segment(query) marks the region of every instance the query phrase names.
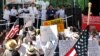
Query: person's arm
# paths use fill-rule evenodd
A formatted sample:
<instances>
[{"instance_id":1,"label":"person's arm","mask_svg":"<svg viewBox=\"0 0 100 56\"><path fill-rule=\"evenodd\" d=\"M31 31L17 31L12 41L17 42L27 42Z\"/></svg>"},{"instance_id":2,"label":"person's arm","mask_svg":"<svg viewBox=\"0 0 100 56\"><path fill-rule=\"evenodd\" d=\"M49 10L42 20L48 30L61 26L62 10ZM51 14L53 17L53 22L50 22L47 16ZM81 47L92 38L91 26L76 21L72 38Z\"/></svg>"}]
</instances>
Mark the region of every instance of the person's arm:
<instances>
[{"instance_id":1,"label":"person's arm","mask_svg":"<svg viewBox=\"0 0 100 56\"><path fill-rule=\"evenodd\" d=\"M18 16L18 11L16 9L16 16Z\"/></svg>"},{"instance_id":2,"label":"person's arm","mask_svg":"<svg viewBox=\"0 0 100 56\"><path fill-rule=\"evenodd\" d=\"M3 56L6 56L7 51L5 49Z\"/></svg>"},{"instance_id":3,"label":"person's arm","mask_svg":"<svg viewBox=\"0 0 100 56\"><path fill-rule=\"evenodd\" d=\"M21 38L18 37L18 44L16 48L16 50L19 50L21 46L22 42Z\"/></svg>"},{"instance_id":4,"label":"person's arm","mask_svg":"<svg viewBox=\"0 0 100 56\"><path fill-rule=\"evenodd\" d=\"M34 47L36 51L37 56L40 56L39 49L35 47Z\"/></svg>"},{"instance_id":5,"label":"person's arm","mask_svg":"<svg viewBox=\"0 0 100 56\"><path fill-rule=\"evenodd\" d=\"M40 56L39 52L36 52L37 56Z\"/></svg>"},{"instance_id":6,"label":"person's arm","mask_svg":"<svg viewBox=\"0 0 100 56\"><path fill-rule=\"evenodd\" d=\"M2 31L0 34L0 38L3 34L3 33Z\"/></svg>"}]
</instances>

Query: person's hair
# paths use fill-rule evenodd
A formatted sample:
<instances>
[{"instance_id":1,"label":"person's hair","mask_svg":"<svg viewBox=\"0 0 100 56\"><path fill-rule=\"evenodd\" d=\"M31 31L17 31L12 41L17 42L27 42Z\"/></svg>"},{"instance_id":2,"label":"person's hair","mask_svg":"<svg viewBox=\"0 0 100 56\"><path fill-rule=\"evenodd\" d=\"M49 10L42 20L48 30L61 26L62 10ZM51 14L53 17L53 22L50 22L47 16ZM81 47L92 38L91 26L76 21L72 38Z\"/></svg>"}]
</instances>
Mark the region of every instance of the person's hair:
<instances>
[{"instance_id":1,"label":"person's hair","mask_svg":"<svg viewBox=\"0 0 100 56\"><path fill-rule=\"evenodd\" d=\"M35 3L31 3L30 6L34 5L35 7Z\"/></svg>"},{"instance_id":2,"label":"person's hair","mask_svg":"<svg viewBox=\"0 0 100 56\"><path fill-rule=\"evenodd\" d=\"M11 7L16 9L16 6L13 6Z\"/></svg>"},{"instance_id":3,"label":"person's hair","mask_svg":"<svg viewBox=\"0 0 100 56\"><path fill-rule=\"evenodd\" d=\"M17 50L13 50L12 52L12 56L20 56L20 54Z\"/></svg>"},{"instance_id":4,"label":"person's hair","mask_svg":"<svg viewBox=\"0 0 100 56\"><path fill-rule=\"evenodd\" d=\"M9 6L6 5L2 8L5 9Z\"/></svg>"},{"instance_id":5,"label":"person's hair","mask_svg":"<svg viewBox=\"0 0 100 56\"><path fill-rule=\"evenodd\" d=\"M28 31L28 27L27 28L26 26L25 31Z\"/></svg>"},{"instance_id":6,"label":"person's hair","mask_svg":"<svg viewBox=\"0 0 100 56\"><path fill-rule=\"evenodd\" d=\"M62 5L61 8L65 7L65 5Z\"/></svg>"},{"instance_id":7,"label":"person's hair","mask_svg":"<svg viewBox=\"0 0 100 56\"><path fill-rule=\"evenodd\" d=\"M51 4L47 7L49 8L49 7L54 5Z\"/></svg>"},{"instance_id":8,"label":"person's hair","mask_svg":"<svg viewBox=\"0 0 100 56\"><path fill-rule=\"evenodd\" d=\"M40 34L40 30L38 30L37 32L38 36Z\"/></svg>"},{"instance_id":9,"label":"person's hair","mask_svg":"<svg viewBox=\"0 0 100 56\"><path fill-rule=\"evenodd\" d=\"M31 25L29 28L30 31L33 31L34 29Z\"/></svg>"}]
</instances>

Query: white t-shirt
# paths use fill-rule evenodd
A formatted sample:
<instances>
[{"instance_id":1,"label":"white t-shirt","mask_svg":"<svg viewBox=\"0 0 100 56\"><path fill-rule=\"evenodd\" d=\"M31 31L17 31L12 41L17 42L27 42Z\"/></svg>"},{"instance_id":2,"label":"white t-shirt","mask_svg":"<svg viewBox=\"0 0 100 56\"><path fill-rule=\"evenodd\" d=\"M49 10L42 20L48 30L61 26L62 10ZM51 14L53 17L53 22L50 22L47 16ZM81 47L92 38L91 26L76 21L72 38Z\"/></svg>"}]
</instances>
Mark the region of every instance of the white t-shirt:
<instances>
[{"instance_id":1,"label":"white t-shirt","mask_svg":"<svg viewBox=\"0 0 100 56\"><path fill-rule=\"evenodd\" d=\"M38 35L36 37L36 43L37 43L36 47L39 49L42 49L38 51L41 53L39 54L43 54L44 53L42 47L44 46L41 44L41 40L40 37L42 36Z\"/></svg>"},{"instance_id":2,"label":"white t-shirt","mask_svg":"<svg viewBox=\"0 0 100 56\"><path fill-rule=\"evenodd\" d=\"M22 36L23 36L24 29L22 29L19 31L19 35Z\"/></svg>"},{"instance_id":3,"label":"white t-shirt","mask_svg":"<svg viewBox=\"0 0 100 56\"><path fill-rule=\"evenodd\" d=\"M35 16L38 15L38 9L37 11L36 7L29 7L28 9L29 11L30 17L32 20L34 24L35 22Z\"/></svg>"},{"instance_id":4,"label":"white t-shirt","mask_svg":"<svg viewBox=\"0 0 100 56\"><path fill-rule=\"evenodd\" d=\"M41 20L46 20L46 14L47 10L42 10L41 13Z\"/></svg>"},{"instance_id":5,"label":"white t-shirt","mask_svg":"<svg viewBox=\"0 0 100 56\"><path fill-rule=\"evenodd\" d=\"M3 15L3 19L8 20L9 20L10 12L10 11L5 9Z\"/></svg>"},{"instance_id":6,"label":"white t-shirt","mask_svg":"<svg viewBox=\"0 0 100 56\"><path fill-rule=\"evenodd\" d=\"M40 35L38 35L36 36L37 48L41 49L41 44Z\"/></svg>"},{"instance_id":7,"label":"white t-shirt","mask_svg":"<svg viewBox=\"0 0 100 56\"><path fill-rule=\"evenodd\" d=\"M20 49L18 51L20 54L20 56L24 56L26 52L26 48L28 47L28 44L22 43Z\"/></svg>"},{"instance_id":8,"label":"white t-shirt","mask_svg":"<svg viewBox=\"0 0 100 56\"><path fill-rule=\"evenodd\" d=\"M24 8L22 9L24 12L28 12L29 11L28 8Z\"/></svg>"},{"instance_id":9,"label":"white t-shirt","mask_svg":"<svg viewBox=\"0 0 100 56\"><path fill-rule=\"evenodd\" d=\"M60 18L65 18L65 10L61 9L56 13L58 14Z\"/></svg>"},{"instance_id":10,"label":"white t-shirt","mask_svg":"<svg viewBox=\"0 0 100 56\"><path fill-rule=\"evenodd\" d=\"M16 9L11 9L11 16L16 16L18 13Z\"/></svg>"},{"instance_id":11,"label":"white t-shirt","mask_svg":"<svg viewBox=\"0 0 100 56\"><path fill-rule=\"evenodd\" d=\"M38 11L36 7L29 7L28 9L30 14L32 15L35 14L33 15L38 14Z\"/></svg>"},{"instance_id":12,"label":"white t-shirt","mask_svg":"<svg viewBox=\"0 0 100 56\"><path fill-rule=\"evenodd\" d=\"M20 7L18 10L18 13L22 13L23 11L22 7L21 9Z\"/></svg>"}]
</instances>

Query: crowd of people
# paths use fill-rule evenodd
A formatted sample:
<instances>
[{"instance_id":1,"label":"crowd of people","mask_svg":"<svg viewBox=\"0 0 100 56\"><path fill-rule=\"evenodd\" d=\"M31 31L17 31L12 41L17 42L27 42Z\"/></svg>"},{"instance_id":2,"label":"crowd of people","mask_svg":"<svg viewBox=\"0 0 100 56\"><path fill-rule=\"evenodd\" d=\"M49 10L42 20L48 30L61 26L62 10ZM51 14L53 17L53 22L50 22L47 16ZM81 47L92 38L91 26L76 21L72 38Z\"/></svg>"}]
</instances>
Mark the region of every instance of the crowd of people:
<instances>
[{"instance_id":1,"label":"crowd of people","mask_svg":"<svg viewBox=\"0 0 100 56\"><path fill-rule=\"evenodd\" d=\"M49 5L48 8L44 8L40 9L41 8L36 8L35 4L30 4L32 5L24 5L24 7L23 9L20 5L18 8L18 10L13 6L11 10L9 10L7 6L5 6L4 11L3 19L6 20L6 23L10 23L8 22L12 23L16 21L17 19L21 19L19 21L20 29L19 33L16 34L12 39L8 38L7 39L5 38L8 33L9 33L10 29L8 29L10 28L14 25L12 24L13 25L8 25L6 26L10 27L7 29L2 32L0 32L0 38L3 38L1 39L0 40L4 42L0 42L2 43L0 46L0 56L54 56L54 53L56 56L56 52L55 51L51 52L52 53L48 55L48 54L45 53L47 52L45 51L49 52L48 51L47 49L51 48L53 46L49 46L54 44L51 43L54 41L48 41L46 44L45 48L47 48L46 50L46 51L44 49L44 48L41 42L41 37L40 30L38 29L36 29L36 21L39 21L39 27L41 24L41 22L48 20L52 20L56 18L61 18L65 19L68 15L67 15L65 7L62 5L61 7L57 7L57 9L54 9L52 5ZM79 39L81 32L75 32L73 31L75 30L77 31L77 29L72 27L74 25L70 24L72 23L71 21L72 19L69 20L68 18L68 26L69 26L71 27L66 27L68 28L63 31L65 32L58 33L58 40L68 40L70 39L75 40ZM97 32L95 27L90 27L89 38L89 40L97 40L98 42L99 44L100 42L99 43L100 36L98 32ZM32 23L28 24L27 23L29 22L28 21ZM27 24L29 26L24 26Z\"/></svg>"},{"instance_id":2,"label":"crowd of people","mask_svg":"<svg viewBox=\"0 0 100 56\"><path fill-rule=\"evenodd\" d=\"M6 39L4 37L3 43L0 48L0 55L3 56L14 56L12 55L17 56L15 55L20 56L48 56L44 50L46 48L43 48L43 45L41 41L41 37L40 30L39 29L35 29L31 26L32 27L28 27L24 29L25 28L20 28L20 30L18 34L13 37L15 38L11 39L8 39L10 38ZM76 32L73 31L73 27L68 27L68 29L65 29L65 31L61 33L58 33L58 40L78 40L80 36L78 36L82 33ZM100 44L100 36L99 32L97 32L95 27L91 27L90 29L89 36L89 40L94 40L98 41L98 44ZM53 39L51 42L49 41L47 42L45 46L47 49L46 50L49 48L53 47L49 45L53 45L54 44L50 43L53 42ZM49 55L49 56L53 55L54 56L54 54L56 55L56 51L54 51L54 53L50 54ZM1 37L1 35L4 36L7 34L7 31L5 35L3 35L3 33L0 34Z\"/></svg>"},{"instance_id":3,"label":"crowd of people","mask_svg":"<svg viewBox=\"0 0 100 56\"><path fill-rule=\"evenodd\" d=\"M38 27L39 29L41 24L42 25L41 23L46 20L51 20L59 18L66 19L67 19L67 22L68 26L74 26L78 28L81 28L81 11L80 9L76 9L75 12L77 13L74 13L73 9L71 6L71 5L66 6L64 5L59 6L55 8L51 5L43 5L36 7L36 6L33 2L32 4L28 4L22 5L20 7L20 5L16 7L14 6L13 6L10 8L7 6L4 7L3 18L5 20L7 21L5 22L11 22L9 23L15 22L17 18L20 18L20 23L19 21L20 25L22 25L26 24L27 21L31 20L34 26L36 27L36 26L37 21L39 26ZM73 16L69 18L66 18L70 16ZM73 13L74 14L76 15L74 17ZM79 23L80 25L78 25L78 21Z\"/></svg>"},{"instance_id":4,"label":"crowd of people","mask_svg":"<svg viewBox=\"0 0 100 56\"><path fill-rule=\"evenodd\" d=\"M60 17L65 18L64 6L63 8L57 8L60 9L59 12L58 12L54 9L52 5L48 6L48 10L47 8L41 8L43 9L37 8L36 8L35 4L30 4L32 5L24 5L24 8L21 7L23 6L19 6L17 10L14 6L9 10L9 9L6 5L4 9L4 14L3 19L7 20L5 21L15 22L17 18L18 15L19 18L24 18L22 19L26 21L24 21L26 24L27 18L30 18L30 16L33 21L33 23L35 23L35 19L48 20L54 19L56 16L57 18L59 13ZM21 22L23 22L22 20ZM25 15L22 15L23 14ZM57 14L57 17L56 15ZM23 17L23 16L24 16L25 17ZM56 13L56 12L57 12L57 13Z\"/></svg>"}]
</instances>

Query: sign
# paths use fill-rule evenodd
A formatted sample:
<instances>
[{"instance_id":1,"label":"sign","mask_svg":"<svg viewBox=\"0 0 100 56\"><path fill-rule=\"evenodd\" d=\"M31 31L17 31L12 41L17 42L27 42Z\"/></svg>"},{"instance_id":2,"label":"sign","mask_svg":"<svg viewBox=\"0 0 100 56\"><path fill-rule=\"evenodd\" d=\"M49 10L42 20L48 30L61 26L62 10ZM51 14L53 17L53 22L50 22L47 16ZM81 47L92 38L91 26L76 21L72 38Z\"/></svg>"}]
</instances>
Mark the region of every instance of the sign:
<instances>
[{"instance_id":1,"label":"sign","mask_svg":"<svg viewBox=\"0 0 100 56\"><path fill-rule=\"evenodd\" d=\"M95 40L89 40L88 49L89 53L88 51L89 56L100 56L99 51L100 53L100 46L99 46L97 41Z\"/></svg>"},{"instance_id":2,"label":"sign","mask_svg":"<svg viewBox=\"0 0 100 56\"><path fill-rule=\"evenodd\" d=\"M64 20L60 18L57 19L48 21L44 21L43 24L43 26L48 26L57 24L58 33L59 32L63 32L64 30Z\"/></svg>"},{"instance_id":3,"label":"sign","mask_svg":"<svg viewBox=\"0 0 100 56\"><path fill-rule=\"evenodd\" d=\"M66 52L68 52L71 47L73 47L73 46L76 42L78 40L66 40L68 41L64 40L60 40L59 43L59 56L64 56ZM97 40L89 40L88 49L88 56L100 56L99 51L100 53L100 48L98 44Z\"/></svg>"},{"instance_id":4,"label":"sign","mask_svg":"<svg viewBox=\"0 0 100 56\"><path fill-rule=\"evenodd\" d=\"M69 48L72 48L76 41L77 40L73 40L69 39L71 40L60 40L59 43L59 56L64 56L66 52L67 52L71 49Z\"/></svg>"},{"instance_id":5,"label":"sign","mask_svg":"<svg viewBox=\"0 0 100 56\"><path fill-rule=\"evenodd\" d=\"M42 48L44 52L44 56L54 56L54 52L58 43L58 36L57 38L58 34L57 29L57 25L53 25L49 26L41 26L40 29L41 38L40 36L41 44Z\"/></svg>"},{"instance_id":6,"label":"sign","mask_svg":"<svg viewBox=\"0 0 100 56\"><path fill-rule=\"evenodd\" d=\"M91 16L89 22L91 26L95 26L98 31L100 31L100 16ZM88 16L83 16L82 19L82 29L85 29L87 25L87 20Z\"/></svg>"},{"instance_id":7,"label":"sign","mask_svg":"<svg viewBox=\"0 0 100 56\"><path fill-rule=\"evenodd\" d=\"M57 39L58 39L57 35L58 37L57 25L52 25L50 26L41 26L40 29L41 37L41 41L46 42L50 40Z\"/></svg>"}]
</instances>

